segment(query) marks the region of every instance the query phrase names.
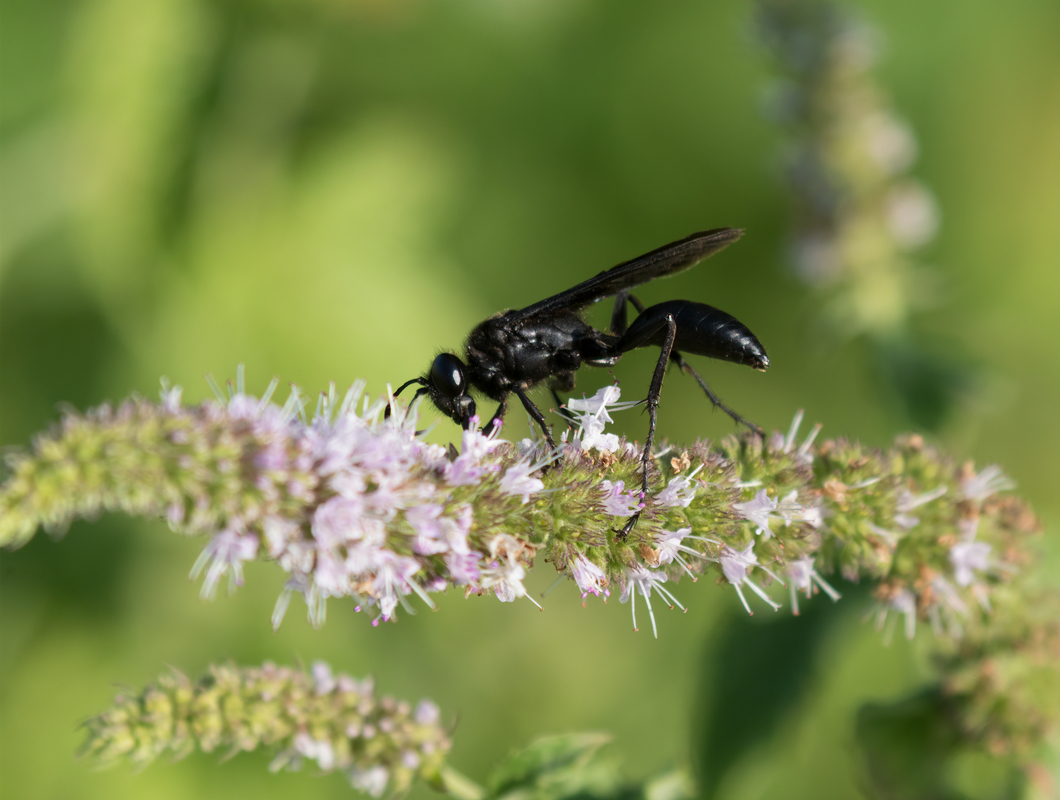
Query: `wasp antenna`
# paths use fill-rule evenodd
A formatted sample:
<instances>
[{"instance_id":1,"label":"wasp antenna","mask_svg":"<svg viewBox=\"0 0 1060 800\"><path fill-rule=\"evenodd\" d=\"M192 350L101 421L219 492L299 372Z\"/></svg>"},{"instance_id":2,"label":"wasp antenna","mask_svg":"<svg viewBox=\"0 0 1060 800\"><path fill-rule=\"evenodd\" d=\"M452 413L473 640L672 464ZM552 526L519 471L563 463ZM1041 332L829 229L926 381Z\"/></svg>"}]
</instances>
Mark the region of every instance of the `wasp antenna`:
<instances>
[{"instance_id":1,"label":"wasp antenna","mask_svg":"<svg viewBox=\"0 0 1060 800\"><path fill-rule=\"evenodd\" d=\"M419 377L410 380L403 384L393 393L392 397L396 398L402 391L411 385L416 383L420 384L422 388L418 389L412 400L412 404L420 397L428 392L426 378ZM389 419L392 412L391 404L388 402L384 414L384 419Z\"/></svg>"},{"instance_id":2,"label":"wasp antenna","mask_svg":"<svg viewBox=\"0 0 1060 800\"><path fill-rule=\"evenodd\" d=\"M392 395L396 397L409 386L413 384L418 384L422 386L425 386L427 382L425 378L421 377L418 377L411 379L400 386ZM420 390L421 392L426 390Z\"/></svg>"}]
</instances>

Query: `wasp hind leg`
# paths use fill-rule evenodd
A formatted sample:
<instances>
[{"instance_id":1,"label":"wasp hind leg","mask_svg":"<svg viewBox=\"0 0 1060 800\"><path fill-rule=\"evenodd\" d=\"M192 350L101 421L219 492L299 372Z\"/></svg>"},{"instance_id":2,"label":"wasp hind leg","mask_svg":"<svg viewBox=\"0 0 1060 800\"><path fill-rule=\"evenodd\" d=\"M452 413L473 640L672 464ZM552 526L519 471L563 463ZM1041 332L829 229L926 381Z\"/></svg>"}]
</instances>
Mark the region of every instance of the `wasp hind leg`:
<instances>
[{"instance_id":1,"label":"wasp hind leg","mask_svg":"<svg viewBox=\"0 0 1060 800\"><path fill-rule=\"evenodd\" d=\"M670 358L679 368L684 373L692 376L703 390L708 398L715 407L719 408L731 417L736 423L744 425L760 436L764 438L766 434L762 428L736 412L724 404L699 374L683 357L680 353L675 351L671 353Z\"/></svg>"}]
</instances>

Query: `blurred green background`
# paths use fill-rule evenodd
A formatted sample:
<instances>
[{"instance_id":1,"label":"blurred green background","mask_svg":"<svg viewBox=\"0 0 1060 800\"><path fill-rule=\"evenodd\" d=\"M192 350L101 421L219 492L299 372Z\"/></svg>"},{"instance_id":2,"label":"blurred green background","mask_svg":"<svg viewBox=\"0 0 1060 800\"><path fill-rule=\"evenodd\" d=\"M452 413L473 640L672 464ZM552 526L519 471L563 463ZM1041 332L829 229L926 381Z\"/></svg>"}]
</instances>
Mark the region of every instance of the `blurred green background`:
<instances>
[{"instance_id":1,"label":"blurred green background","mask_svg":"<svg viewBox=\"0 0 1060 800\"><path fill-rule=\"evenodd\" d=\"M640 292L647 302L688 296L738 315L764 341L773 364L766 375L713 362L702 369L727 403L767 428L785 428L798 407L829 436L850 436L880 447L911 426L890 388L873 373L866 344L836 340L818 323L817 301L784 266L788 202L775 168L783 140L761 111L770 73L745 1L637 3L596 0L215 0L3 0L0 4L2 236L0 240L1 444L22 446L56 419L61 403L84 408L137 393L155 397L160 375L184 386L189 402L207 397L206 372L225 380L244 362L250 389L260 393L274 374L311 392L365 377L373 394L423 372L437 350L458 347L469 328L498 309L524 306L600 270L696 230L730 224L749 229L741 243L694 271ZM635 778L691 761L723 798L848 798L863 784L853 725L859 706L911 692L930 675L930 633L886 647L861 617L869 599L846 584L849 601L827 610L820 598L800 620L743 616L732 590L682 581L677 591L689 613L661 613L659 641L631 631L628 606L580 601L572 585L557 586L544 608L449 594L438 608L374 630L349 602L332 602L324 629L313 631L296 601L277 635L268 620L284 577L274 565L251 564L241 591L204 604L186 575L204 542L176 538L161 524L108 516L2 556L0 651L0 790L9 798L339 797L351 792L342 777L266 773L267 755L197 755L177 764L96 772L75 757L80 721L104 709L118 685L140 686L171 664L197 676L210 661L329 660L337 670L376 676L380 690L412 699L430 695L456 723L454 765L478 780L501 755L541 733L596 728L616 733L615 755ZM943 215L940 234L924 255L939 275L937 303L917 318L916 336L977 366L978 387L930 438L959 458L1003 465L1046 522L1045 562L1056 575L1060 366L1060 3L881 2L857 4L886 36L878 77L920 139L918 174L935 193ZM680 441L730 432L692 383L674 374L664 392L660 435ZM614 369L628 399L644 392L654 355L640 351ZM998 774L974 763L955 779L989 787ZM589 392L611 380L607 370L582 371L579 388ZM540 593L553 582L549 565L539 564L531 585ZM643 419L628 412L629 435L643 438ZM526 422L513 412L506 434L518 437ZM447 421L436 435L457 437Z\"/></svg>"}]
</instances>

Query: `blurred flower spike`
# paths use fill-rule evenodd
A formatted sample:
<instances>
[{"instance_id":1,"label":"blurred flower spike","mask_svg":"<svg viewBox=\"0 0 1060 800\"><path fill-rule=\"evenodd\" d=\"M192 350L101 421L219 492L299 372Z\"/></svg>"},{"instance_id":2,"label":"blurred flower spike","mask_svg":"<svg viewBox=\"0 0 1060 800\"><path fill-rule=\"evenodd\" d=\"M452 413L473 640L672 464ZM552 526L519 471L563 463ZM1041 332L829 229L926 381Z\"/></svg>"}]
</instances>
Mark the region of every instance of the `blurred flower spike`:
<instances>
[{"instance_id":1,"label":"blurred flower spike","mask_svg":"<svg viewBox=\"0 0 1060 800\"><path fill-rule=\"evenodd\" d=\"M322 772L342 771L353 787L374 797L404 793L416 778L443 786L449 773L444 760L450 746L437 705L425 699L415 706L389 697L376 697L372 679L358 680L343 674L334 674L328 664L317 661L309 672L268 663L260 667L212 666L207 675L195 683L177 671L165 674L141 692L118 694L109 710L85 723L88 736L82 752L106 766L125 759L142 768L164 753L180 758L194 751L234 753L268 747L276 753L269 769L299 769L304 761L314 762Z\"/></svg>"},{"instance_id":2,"label":"blurred flower spike","mask_svg":"<svg viewBox=\"0 0 1060 800\"><path fill-rule=\"evenodd\" d=\"M929 304L923 267L915 265L910 254L934 239L939 223L937 204L928 189L908 173L917 156L917 141L909 125L897 116L872 74L881 35L846 5L818 0L757 0L756 13L758 33L780 73L770 92L769 112L787 136L783 160L785 174L795 196L793 261L798 276L826 297L825 309L839 330L849 334L894 335L915 311Z\"/></svg>"},{"instance_id":3,"label":"blurred flower spike","mask_svg":"<svg viewBox=\"0 0 1060 800\"><path fill-rule=\"evenodd\" d=\"M242 583L245 562L269 559L291 574L272 614L278 627L294 594L304 597L312 624L323 624L328 599L350 597L375 623L394 620L414 595L433 608L432 594L452 587L510 602L530 597L524 584L538 554L575 583L583 599L621 587L623 603L641 594L656 632L651 595L682 609L672 584L712 569L751 612L743 587L778 609L770 584L784 576L808 599L819 588L835 601L840 595L822 575L878 580L881 624L890 610L904 616L911 635L917 618L961 619L961 629L974 622L972 608L988 616L994 589L1016 575L1018 558L1002 563L990 554L1018 552L1024 535L1036 528L1034 517L1013 496L997 497L1013 487L997 467L958 469L916 437L906 437L885 453L842 440L813 445L819 426L798 443L799 414L786 434L730 436L714 445L699 441L660 465L647 498L624 488L639 483L637 446L604 430L622 404L617 386L606 387L591 399L571 401L577 427L555 454L544 453L541 441L512 446L492 431L465 430L459 453L418 436L415 409L401 408L390 395L372 401L358 382L340 400L333 389L320 397L313 417L304 414L305 397L296 391L283 406L244 392L241 370L236 385L213 401L185 407L179 389L164 388L158 405L139 399L68 417L55 430L37 439L33 453L14 456L0 494L0 544L21 545L41 526L60 531L72 518L112 510L162 517L178 532L211 536L191 573L202 578L202 596L211 597L225 576L231 590ZM615 530L639 506L643 517L626 541L616 538Z\"/></svg>"}]
</instances>

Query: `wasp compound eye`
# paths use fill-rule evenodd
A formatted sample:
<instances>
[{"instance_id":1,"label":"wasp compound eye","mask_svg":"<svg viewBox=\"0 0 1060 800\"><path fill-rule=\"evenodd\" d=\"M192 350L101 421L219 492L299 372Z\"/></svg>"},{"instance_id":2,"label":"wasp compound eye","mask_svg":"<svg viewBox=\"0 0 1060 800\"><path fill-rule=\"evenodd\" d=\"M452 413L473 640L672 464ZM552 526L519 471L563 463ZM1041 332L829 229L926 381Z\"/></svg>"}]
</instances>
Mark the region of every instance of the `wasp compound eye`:
<instances>
[{"instance_id":1,"label":"wasp compound eye","mask_svg":"<svg viewBox=\"0 0 1060 800\"><path fill-rule=\"evenodd\" d=\"M444 353L435 358L430 371L430 383L440 394L452 398L458 397L466 393L466 383L463 364L455 355Z\"/></svg>"}]
</instances>

